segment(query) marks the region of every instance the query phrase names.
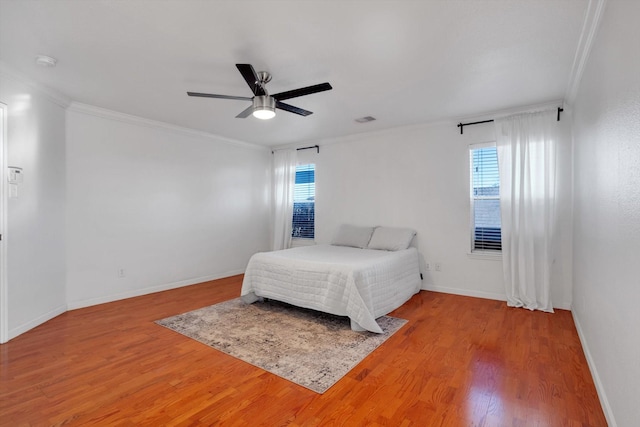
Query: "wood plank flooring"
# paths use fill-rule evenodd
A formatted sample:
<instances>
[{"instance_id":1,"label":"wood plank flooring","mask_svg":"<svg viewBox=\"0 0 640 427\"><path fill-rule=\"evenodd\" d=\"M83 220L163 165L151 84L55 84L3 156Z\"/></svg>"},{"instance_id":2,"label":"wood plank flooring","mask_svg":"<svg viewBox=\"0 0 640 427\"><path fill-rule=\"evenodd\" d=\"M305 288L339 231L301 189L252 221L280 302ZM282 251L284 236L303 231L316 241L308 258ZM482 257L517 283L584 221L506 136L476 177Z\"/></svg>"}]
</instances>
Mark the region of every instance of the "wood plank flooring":
<instances>
[{"instance_id":1,"label":"wood plank flooring","mask_svg":"<svg viewBox=\"0 0 640 427\"><path fill-rule=\"evenodd\" d=\"M242 275L225 279L68 312L0 346L0 426L96 425L149 426L173 425L290 426L528 426L602 427L607 426L570 312L560 310L552 314L509 308L503 302L422 291L392 314L410 322L322 396L155 324L155 320L238 297Z\"/></svg>"}]
</instances>

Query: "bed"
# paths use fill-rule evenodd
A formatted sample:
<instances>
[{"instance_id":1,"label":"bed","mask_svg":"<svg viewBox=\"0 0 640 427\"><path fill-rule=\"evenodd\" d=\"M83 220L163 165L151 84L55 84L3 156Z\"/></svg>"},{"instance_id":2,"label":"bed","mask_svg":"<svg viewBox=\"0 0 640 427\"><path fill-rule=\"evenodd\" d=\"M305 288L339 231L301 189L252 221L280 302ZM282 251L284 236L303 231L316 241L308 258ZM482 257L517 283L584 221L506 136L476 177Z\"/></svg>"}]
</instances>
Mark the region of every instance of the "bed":
<instances>
[{"instance_id":1,"label":"bed","mask_svg":"<svg viewBox=\"0 0 640 427\"><path fill-rule=\"evenodd\" d=\"M353 233L345 235L343 226L331 245L315 245L270 252L257 253L251 257L244 276L241 295L244 302L253 303L262 298L269 298L302 307L351 318L351 329L383 333L375 319L398 308L420 290L421 284L418 251L408 245L415 232L405 228L404 240L398 244L398 240L389 239L389 234L383 239L374 239L377 228L372 228L368 238L363 230L359 239L353 239Z\"/></svg>"}]
</instances>

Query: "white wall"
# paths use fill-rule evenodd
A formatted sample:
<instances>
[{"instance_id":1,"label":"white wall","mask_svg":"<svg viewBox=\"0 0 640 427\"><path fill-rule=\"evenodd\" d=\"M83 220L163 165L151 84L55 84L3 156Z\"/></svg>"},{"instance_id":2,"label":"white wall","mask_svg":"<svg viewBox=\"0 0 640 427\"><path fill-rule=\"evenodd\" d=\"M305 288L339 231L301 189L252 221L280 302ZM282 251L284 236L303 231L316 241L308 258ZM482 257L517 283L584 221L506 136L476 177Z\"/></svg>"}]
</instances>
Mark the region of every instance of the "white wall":
<instances>
[{"instance_id":1,"label":"white wall","mask_svg":"<svg viewBox=\"0 0 640 427\"><path fill-rule=\"evenodd\" d=\"M640 52L639 48L640 32L640 2L609 0L606 5L599 30L583 75L574 107L575 200L574 205L574 315L610 426L636 426L640 417L638 398L640 391L640 278L638 264L640 257Z\"/></svg>"},{"instance_id":2,"label":"white wall","mask_svg":"<svg viewBox=\"0 0 640 427\"><path fill-rule=\"evenodd\" d=\"M338 139L312 142L321 146L319 155L314 150L298 151L299 163L316 163L316 242L328 243L340 223L413 227L417 232L417 246L428 263L442 262L442 271L425 272L423 288L459 294L505 300L501 260L470 256L469 144L495 141L494 124L488 124L465 127L464 134L460 135L459 128L452 122L429 125L408 127ZM561 195L559 232L561 236L553 272L552 299L555 307L569 308L571 301L571 202L570 120L564 120L561 125L566 132L567 137L560 149L560 168Z\"/></svg>"},{"instance_id":3,"label":"white wall","mask_svg":"<svg viewBox=\"0 0 640 427\"><path fill-rule=\"evenodd\" d=\"M7 166L23 167L24 181L19 185L18 198L7 199L7 230L3 231L7 253L8 339L12 338L65 311L65 127L65 116L64 101L51 96L46 92L0 68L0 102L8 105ZM6 171L1 172L2 179L6 179Z\"/></svg>"},{"instance_id":4,"label":"white wall","mask_svg":"<svg viewBox=\"0 0 640 427\"><path fill-rule=\"evenodd\" d=\"M55 233L55 250L46 250L47 282L52 290L44 305L36 296L45 295L39 287L17 286L15 314L23 317L11 325L30 324L44 315L75 308L165 289L242 272L251 254L268 248L270 223L267 194L271 154L266 150L86 106L74 103L67 113L66 145L66 230L59 213L64 211L65 183L59 180L65 174L64 109L50 102L53 111L39 112L49 127L59 126L54 153L39 149L39 155L48 157L45 167L57 171L58 175L40 180L50 189L32 200L34 204L59 203L41 220L58 227L47 227L46 233ZM409 226L418 230L417 246L427 262L442 262L442 272L425 272L424 287L428 289L504 300L501 260L469 256L469 219L468 144L494 140L493 124L467 127L463 136L453 122L402 128L318 142L322 147L319 155L312 150L298 152L300 163L317 163L317 242L327 243L340 223ZM555 307L569 307L571 302L570 211L564 204L560 230L564 244L557 258L552 296ZM28 228L32 234L22 244L52 249L41 245L42 236L34 234L39 228ZM23 265L32 259L30 253L12 252ZM41 267L16 270L27 276L38 273ZM125 277L118 277L118 269L124 269ZM568 194L568 179L562 189ZM64 299L65 266L67 287Z\"/></svg>"},{"instance_id":5,"label":"white wall","mask_svg":"<svg viewBox=\"0 0 640 427\"><path fill-rule=\"evenodd\" d=\"M242 273L252 253L268 249L269 226L268 189L270 150L226 140L73 103L67 114L67 298L70 309ZM118 277L118 269L124 269L125 277Z\"/></svg>"}]
</instances>

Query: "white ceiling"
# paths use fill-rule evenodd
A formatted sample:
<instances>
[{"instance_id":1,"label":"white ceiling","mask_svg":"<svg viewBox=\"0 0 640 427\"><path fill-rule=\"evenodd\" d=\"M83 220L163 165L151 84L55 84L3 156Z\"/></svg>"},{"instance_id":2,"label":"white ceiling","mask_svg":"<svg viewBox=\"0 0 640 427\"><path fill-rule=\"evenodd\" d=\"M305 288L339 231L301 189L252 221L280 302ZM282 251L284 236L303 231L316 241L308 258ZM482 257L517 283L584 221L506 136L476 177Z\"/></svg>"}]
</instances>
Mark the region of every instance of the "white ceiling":
<instances>
[{"instance_id":1,"label":"white ceiling","mask_svg":"<svg viewBox=\"0 0 640 427\"><path fill-rule=\"evenodd\" d=\"M79 102L261 145L273 146L473 115L562 99L566 92L589 0L472 0L372 1L126 0L0 0L0 60L8 67ZM327 81L333 85L333 90L285 101L315 113L305 118L279 110L274 120L236 119L236 115L250 105L245 101L187 97L186 91L251 96L250 90L236 68L235 63L252 63L256 71L265 70L274 74L268 90L275 93ZM58 66L52 70L36 66L34 59L38 53L58 58ZM365 124L354 123L354 119L371 114L378 120Z\"/></svg>"}]
</instances>

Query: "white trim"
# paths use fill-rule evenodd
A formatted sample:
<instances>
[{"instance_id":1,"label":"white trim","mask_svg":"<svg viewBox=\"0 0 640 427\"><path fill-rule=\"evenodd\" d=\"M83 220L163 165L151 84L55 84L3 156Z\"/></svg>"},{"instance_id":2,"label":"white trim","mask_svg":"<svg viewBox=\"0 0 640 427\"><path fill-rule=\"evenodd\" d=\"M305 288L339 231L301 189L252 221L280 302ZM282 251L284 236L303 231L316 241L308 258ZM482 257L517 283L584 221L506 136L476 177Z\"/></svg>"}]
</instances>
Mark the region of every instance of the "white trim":
<instances>
[{"instance_id":1,"label":"white trim","mask_svg":"<svg viewBox=\"0 0 640 427\"><path fill-rule=\"evenodd\" d=\"M268 147L232 139L213 134L163 122L144 118L99 107L94 106L73 101L68 107L68 111L84 114L135 125L164 130L192 137L210 139L222 143L250 149L266 151L270 150Z\"/></svg>"},{"instance_id":2,"label":"white trim","mask_svg":"<svg viewBox=\"0 0 640 427\"><path fill-rule=\"evenodd\" d=\"M13 80L26 85L43 95L56 104L66 109L71 103L71 99L62 93L36 82L17 72L10 68L7 64L0 60L0 77L12 79Z\"/></svg>"},{"instance_id":3,"label":"white trim","mask_svg":"<svg viewBox=\"0 0 640 427\"><path fill-rule=\"evenodd\" d=\"M430 122L419 124L400 126L341 136L307 140L289 144L271 146L271 151L276 151L284 149L294 149L317 145L321 147L327 145L331 145L340 143L357 142L367 137L374 137L379 136L392 135L399 130L418 130L432 127L445 125L448 126L455 126L454 122L450 120L442 120L438 121Z\"/></svg>"},{"instance_id":4,"label":"white trim","mask_svg":"<svg viewBox=\"0 0 640 427\"><path fill-rule=\"evenodd\" d=\"M581 325L575 312L571 312L581 344L594 382L607 423L609 427L617 427L614 415L608 400L601 380L597 370L586 339L582 329Z\"/></svg>"},{"instance_id":5,"label":"white trim","mask_svg":"<svg viewBox=\"0 0 640 427\"><path fill-rule=\"evenodd\" d=\"M487 142L473 143L468 145L468 161L467 170L469 174L467 180L469 183L469 198L470 202L469 217L469 251L468 255L474 255L474 258L480 259L485 258L486 260L490 256L495 256L491 251L474 249L475 243L475 226L476 228L475 219L475 199L473 192L473 175L472 171L473 163L473 151L478 149L489 148L496 148L498 142L494 141L489 141ZM502 258L501 249L498 254L500 261ZM498 201L500 200L498 195Z\"/></svg>"},{"instance_id":6,"label":"white trim","mask_svg":"<svg viewBox=\"0 0 640 427\"><path fill-rule=\"evenodd\" d=\"M506 301L506 295L502 294L466 289L446 287L429 284L423 284L421 289L431 291L450 294L466 296L486 299L502 301Z\"/></svg>"},{"instance_id":7,"label":"white trim","mask_svg":"<svg viewBox=\"0 0 640 427\"><path fill-rule=\"evenodd\" d=\"M578 92L579 87L586 63L593 45L599 24L606 4L606 0L590 0L587 9L579 41L574 58L565 96L565 100L568 105L573 105Z\"/></svg>"},{"instance_id":8,"label":"white trim","mask_svg":"<svg viewBox=\"0 0 640 427\"><path fill-rule=\"evenodd\" d=\"M502 294L475 290L438 286L431 284L427 284L423 283L421 290L465 296L501 301L506 301L506 294ZM571 304L567 302L561 302L553 305L554 308L564 310L571 310Z\"/></svg>"},{"instance_id":9,"label":"white trim","mask_svg":"<svg viewBox=\"0 0 640 427\"><path fill-rule=\"evenodd\" d=\"M516 114L554 109L563 106L563 99L558 99L542 103L524 106L520 106L473 115L461 117L461 116L440 120L410 125L406 125L347 135L300 141L295 143L270 146L272 151L291 148L299 148L316 145L323 146L341 143L358 142L368 137L373 137L389 135L393 135L399 130L413 131L430 128L438 126L452 126L452 132L459 134L460 132L456 125L460 122L471 122L476 121L491 120Z\"/></svg>"},{"instance_id":10,"label":"white trim","mask_svg":"<svg viewBox=\"0 0 640 427\"><path fill-rule=\"evenodd\" d=\"M121 293L100 297L77 301L67 302L68 310L72 310L96 305L125 299L149 294L178 288L192 285L233 276L243 274L245 270L241 269L218 274L183 280L176 282L153 286Z\"/></svg>"},{"instance_id":11,"label":"white trim","mask_svg":"<svg viewBox=\"0 0 640 427\"><path fill-rule=\"evenodd\" d=\"M315 239L311 238L292 238L291 245L292 248L298 247L311 246L316 245Z\"/></svg>"},{"instance_id":12,"label":"white trim","mask_svg":"<svg viewBox=\"0 0 640 427\"><path fill-rule=\"evenodd\" d=\"M159 129L193 137L209 139L219 142L245 148L257 150L268 151L268 147L256 144L249 143L213 134L163 122L144 118L99 107L77 102L62 93L38 83L15 71L0 59L0 77L5 77L29 86L43 95L58 105L70 111L93 115L99 117L141 126Z\"/></svg>"},{"instance_id":13,"label":"white trim","mask_svg":"<svg viewBox=\"0 0 640 427\"><path fill-rule=\"evenodd\" d=\"M44 323L66 312L67 310L67 305L62 305L48 312L17 327L9 331L9 340L14 338Z\"/></svg>"},{"instance_id":14,"label":"white trim","mask_svg":"<svg viewBox=\"0 0 640 427\"><path fill-rule=\"evenodd\" d=\"M0 135L0 234L2 234L2 239L0 242L0 344L7 342L9 340L8 321L8 311L9 307L8 302L7 263L7 183L6 174L7 144L8 146L7 134L8 120L7 115L8 109L6 104L0 103L0 128L2 132Z\"/></svg>"},{"instance_id":15,"label":"white trim","mask_svg":"<svg viewBox=\"0 0 640 427\"><path fill-rule=\"evenodd\" d=\"M522 106L499 110L496 110L478 115L473 116L459 117L455 122L471 122L489 120L493 120L519 114L556 109L563 106L563 99L558 99L547 102L525 106ZM493 123L489 122L488 124L495 126Z\"/></svg>"},{"instance_id":16,"label":"white trim","mask_svg":"<svg viewBox=\"0 0 640 427\"><path fill-rule=\"evenodd\" d=\"M476 143L473 143L469 144L469 150L474 149L478 149L492 147L496 147L496 142L497 141L494 140L490 141Z\"/></svg>"},{"instance_id":17,"label":"white trim","mask_svg":"<svg viewBox=\"0 0 640 427\"><path fill-rule=\"evenodd\" d=\"M477 250L467 253L467 256L472 259L484 260L495 261L502 261L502 252L500 251Z\"/></svg>"}]
</instances>

